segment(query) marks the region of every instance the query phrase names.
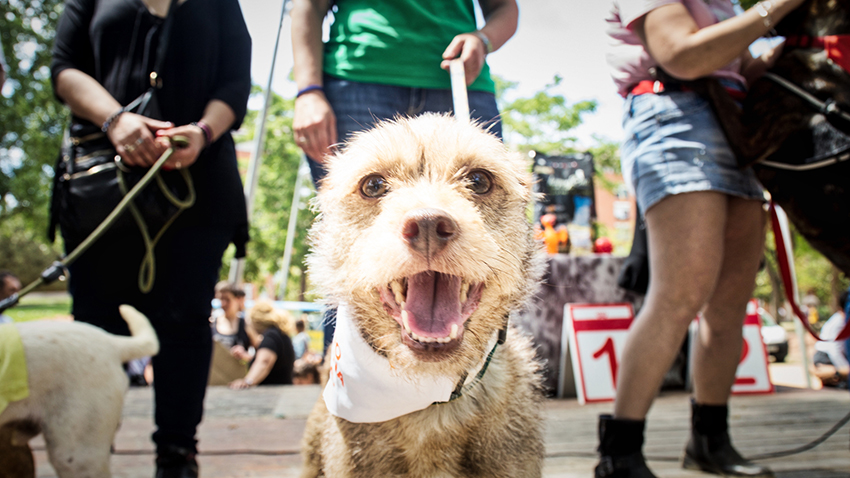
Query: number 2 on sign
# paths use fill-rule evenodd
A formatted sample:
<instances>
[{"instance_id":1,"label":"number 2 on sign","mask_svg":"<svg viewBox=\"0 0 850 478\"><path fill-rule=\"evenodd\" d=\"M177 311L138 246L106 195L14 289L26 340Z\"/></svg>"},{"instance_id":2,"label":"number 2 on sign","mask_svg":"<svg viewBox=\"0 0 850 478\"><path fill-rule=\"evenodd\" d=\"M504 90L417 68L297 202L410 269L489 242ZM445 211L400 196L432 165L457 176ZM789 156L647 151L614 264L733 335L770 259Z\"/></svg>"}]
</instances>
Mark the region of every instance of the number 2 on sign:
<instances>
[{"instance_id":1,"label":"number 2 on sign","mask_svg":"<svg viewBox=\"0 0 850 478\"><path fill-rule=\"evenodd\" d=\"M607 353L610 366L614 388L616 391L617 383L618 364L614 344L614 340L609 336L602 347L592 354L594 359L598 359Z\"/></svg>"}]
</instances>

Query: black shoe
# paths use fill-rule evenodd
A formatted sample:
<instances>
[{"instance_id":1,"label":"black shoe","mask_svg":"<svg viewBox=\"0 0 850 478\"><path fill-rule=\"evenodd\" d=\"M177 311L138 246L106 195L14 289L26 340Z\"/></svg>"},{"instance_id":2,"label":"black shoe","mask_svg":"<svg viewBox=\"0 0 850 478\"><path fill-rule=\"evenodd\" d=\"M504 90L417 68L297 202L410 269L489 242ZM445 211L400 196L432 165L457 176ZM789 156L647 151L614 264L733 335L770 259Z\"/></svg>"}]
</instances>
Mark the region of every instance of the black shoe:
<instances>
[{"instance_id":1,"label":"black shoe","mask_svg":"<svg viewBox=\"0 0 850 478\"><path fill-rule=\"evenodd\" d=\"M733 446L728 431L728 407L724 405L702 405L692 402L692 429L690 439L686 447L683 462L683 468L718 474L724 476L732 476L758 478L773 478L774 474L766 467L752 463L741 456Z\"/></svg>"},{"instance_id":2,"label":"black shoe","mask_svg":"<svg viewBox=\"0 0 850 478\"><path fill-rule=\"evenodd\" d=\"M199 474L199 470L194 451L188 449L171 446L167 446L157 450L156 467L156 473L155 478L198 478Z\"/></svg>"},{"instance_id":3,"label":"black shoe","mask_svg":"<svg viewBox=\"0 0 850 478\"><path fill-rule=\"evenodd\" d=\"M642 453L635 453L630 455L613 457L611 456L602 456L595 469L595 478L657 478L647 466Z\"/></svg>"},{"instance_id":4,"label":"black shoe","mask_svg":"<svg viewBox=\"0 0 850 478\"><path fill-rule=\"evenodd\" d=\"M742 457L734 448L727 432L717 435L701 435L693 431L691 437L686 447L682 468L718 474L724 476L733 476L759 478L773 478L774 474L766 467L751 462Z\"/></svg>"},{"instance_id":5,"label":"black shoe","mask_svg":"<svg viewBox=\"0 0 850 478\"><path fill-rule=\"evenodd\" d=\"M644 440L645 420L632 420L616 419L608 415L601 415L599 422L599 435L600 443L598 449L601 455L599 464L595 467L595 478L602 478L657 478L647 466L641 450Z\"/></svg>"}]
</instances>

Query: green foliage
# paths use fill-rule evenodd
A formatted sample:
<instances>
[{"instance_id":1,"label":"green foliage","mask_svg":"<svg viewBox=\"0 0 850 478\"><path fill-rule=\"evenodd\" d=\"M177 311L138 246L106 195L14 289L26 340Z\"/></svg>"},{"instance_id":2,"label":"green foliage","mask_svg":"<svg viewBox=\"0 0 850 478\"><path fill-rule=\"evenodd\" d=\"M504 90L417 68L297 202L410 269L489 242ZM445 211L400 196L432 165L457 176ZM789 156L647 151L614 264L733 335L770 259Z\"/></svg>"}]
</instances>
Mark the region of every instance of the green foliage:
<instances>
[{"instance_id":1,"label":"green foliage","mask_svg":"<svg viewBox=\"0 0 850 478\"><path fill-rule=\"evenodd\" d=\"M794 252L794 263L798 292L801 297L811 290L818 298L822 306L819 310L820 319L827 319L832 312L831 308L837 299L837 294L847 289L850 282L846 276L835 268L823 255L812 247L795 229L792 224L792 241ZM780 278L773 232L768 228L764 252L765 267L757 274L754 296L775 307L782 305L785 301L783 285Z\"/></svg>"},{"instance_id":2,"label":"green foliage","mask_svg":"<svg viewBox=\"0 0 850 478\"><path fill-rule=\"evenodd\" d=\"M606 177L604 173L614 172L619 173L621 170L619 148L619 143L598 136L594 136L596 144L587 150L593 155L594 160L595 172L594 179L597 185L613 193L616 193L621 184L612 182Z\"/></svg>"},{"instance_id":3,"label":"green foliage","mask_svg":"<svg viewBox=\"0 0 850 478\"><path fill-rule=\"evenodd\" d=\"M22 298L19 304L5 312L8 315L16 322L24 322L32 320L36 320L47 319L70 315L71 305L71 297L65 294L53 295L29 296Z\"/></svg>"},{"instance_id":4,"label":"green foliage","mask_svg":"<svg viewBox=\"0 0 850 478\"><path fill-rule=\"evenodd\" d=\"M61 0L9 0L0 2L0 43L9 68L4 89L5 95L0 95L0 123L2 130L0 137L0 269L9 268L25 279L32 277L53 260L59 250L48 243L45 234L48 218L48 209L54 164L58 153L67 113L60 103L54 98L50 80L51 47L62 4Z\"/></svg>"},{"instance_id":5,"label":"green foliage","mask_svg":"<svg viewBox=\"0 0 850 478\"><path fill-rule=\"evenodd\" d=\"M745 9L745 10L750 8L757 3L758 3L759 0L736 0L736 4L737 2L741 7Z\"/></svg>"},{"instance_id":6,"label":"green foliage","mask_svg":"<svg viewBox=\"0 0 850 478\"><path fill-rule=\"evenodd\" d=\"M254 209L251 219L251 241L248 246L244 281L262 284L266 276L278 272L282 266L288 225L296 179L301 158L301 151L294 142L292 127L294 100L283 98L275 94L272 99L266 125L266 135L258 188L254 202ZM306 232L316 215L306 205L313 192L308 173L299 184L302 190L288 283L286 300L297 300L304 269L303 261L307 251ZM236 140L253 144L258 111L250 111L245 123L247 131ZM280 285L276 284L276 291L267 291L270 296L278 294ZM260 87L255 87L254 93L261 93Z\"/></svg>"},{"instance_id":7,"label":"green foliage","mask_svg":"<svg viewBox=\"0 0 850 478\"><path fill-rule=\"evenodd\" d=\"M561 76L555 76L552 82L530 97L523 97L508 101L504 100L506 93L516 87L516 83L494 76L500 106L505 142L521 152L527 152L533 150L546 154L562 154L576 151L575 146L576 138L570 134L571 130L581 124L583 114L595 112L597 105L596 101L583 101L570 105L564 97L551 92L562 82Z\"/></svg>"}]
</instances>

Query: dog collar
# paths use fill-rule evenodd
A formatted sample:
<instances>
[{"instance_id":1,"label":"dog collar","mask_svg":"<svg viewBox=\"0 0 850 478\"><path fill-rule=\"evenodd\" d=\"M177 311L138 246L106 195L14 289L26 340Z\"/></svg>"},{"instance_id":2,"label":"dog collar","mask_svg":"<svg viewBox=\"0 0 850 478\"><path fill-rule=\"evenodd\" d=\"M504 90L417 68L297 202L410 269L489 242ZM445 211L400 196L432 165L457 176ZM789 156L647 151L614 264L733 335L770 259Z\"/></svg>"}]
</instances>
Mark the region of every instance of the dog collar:
<instances>
[{"instance_id":1,"label":"dog collar","mask_svg":"<svg viewBox=\"0 0 850 478\"><path fill-rule=\"evenodd\" d=\"M494 342L492 338L490 351L483 364L472 380L467 380L469 373L465 372L457 384L448 401L450 402L459 398L471 390L482 380L495 353L497 347L505 343L509 319L509 315L506 313L503 328L499 330ZM448 402L434 402L435 405Z\"/></svg>"},{"instance_id":2,"label":"dog collar","mask_svg":"<svg viewBox=\"0 0 850 478\"><path fill-rule=\"evenodd\" d=\"M355 423L374 423L386 421L427 408L433 404L445 403L456 399L480 382L499 343L499 338L494 336L491 342L491 350L476 374L467 373L459 382L447 377L419 376L395 370L387 358L379 354L364 340L356 326L348 306L343 304L338 307L335 332L332 345L329 379L322 395L329 412L333 415Z\"/></svg>"}]
</instances>

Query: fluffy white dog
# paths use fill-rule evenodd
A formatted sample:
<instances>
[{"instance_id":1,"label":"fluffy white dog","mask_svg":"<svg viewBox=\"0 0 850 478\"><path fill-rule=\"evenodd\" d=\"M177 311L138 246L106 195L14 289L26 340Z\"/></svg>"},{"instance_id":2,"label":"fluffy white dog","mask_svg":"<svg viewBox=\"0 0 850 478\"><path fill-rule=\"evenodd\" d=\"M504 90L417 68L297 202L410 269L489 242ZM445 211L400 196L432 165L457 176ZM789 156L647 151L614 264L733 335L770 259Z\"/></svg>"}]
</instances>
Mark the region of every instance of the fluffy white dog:
<instances>
[{"instance_id":1,"label":"fluffy white dog","mask_svg":"<svg viewBox=\"0 0 850 478\"><path fill-rule=\"evenodd\" d=\"M110 449L121 418L124 396L128 387L128 378L121 365L133 359L155 355L159 349L159 343L154 330L145 316L132 307L125 305L119 308L133 335L129 337L111 335L96 327L78 322L39 321L14 325L19 335L26 361L28 397L10 403L0 414L0 467L9 470L14 466L21 466L21 456L30 456L25 442L43 432L50 461L60 478L102 478L111 476L109 467ZM27 476L23 475L6 475L0 470L2 476ZM0 369L3 364L0 352Z\"/></svg>"}]
</instances>

